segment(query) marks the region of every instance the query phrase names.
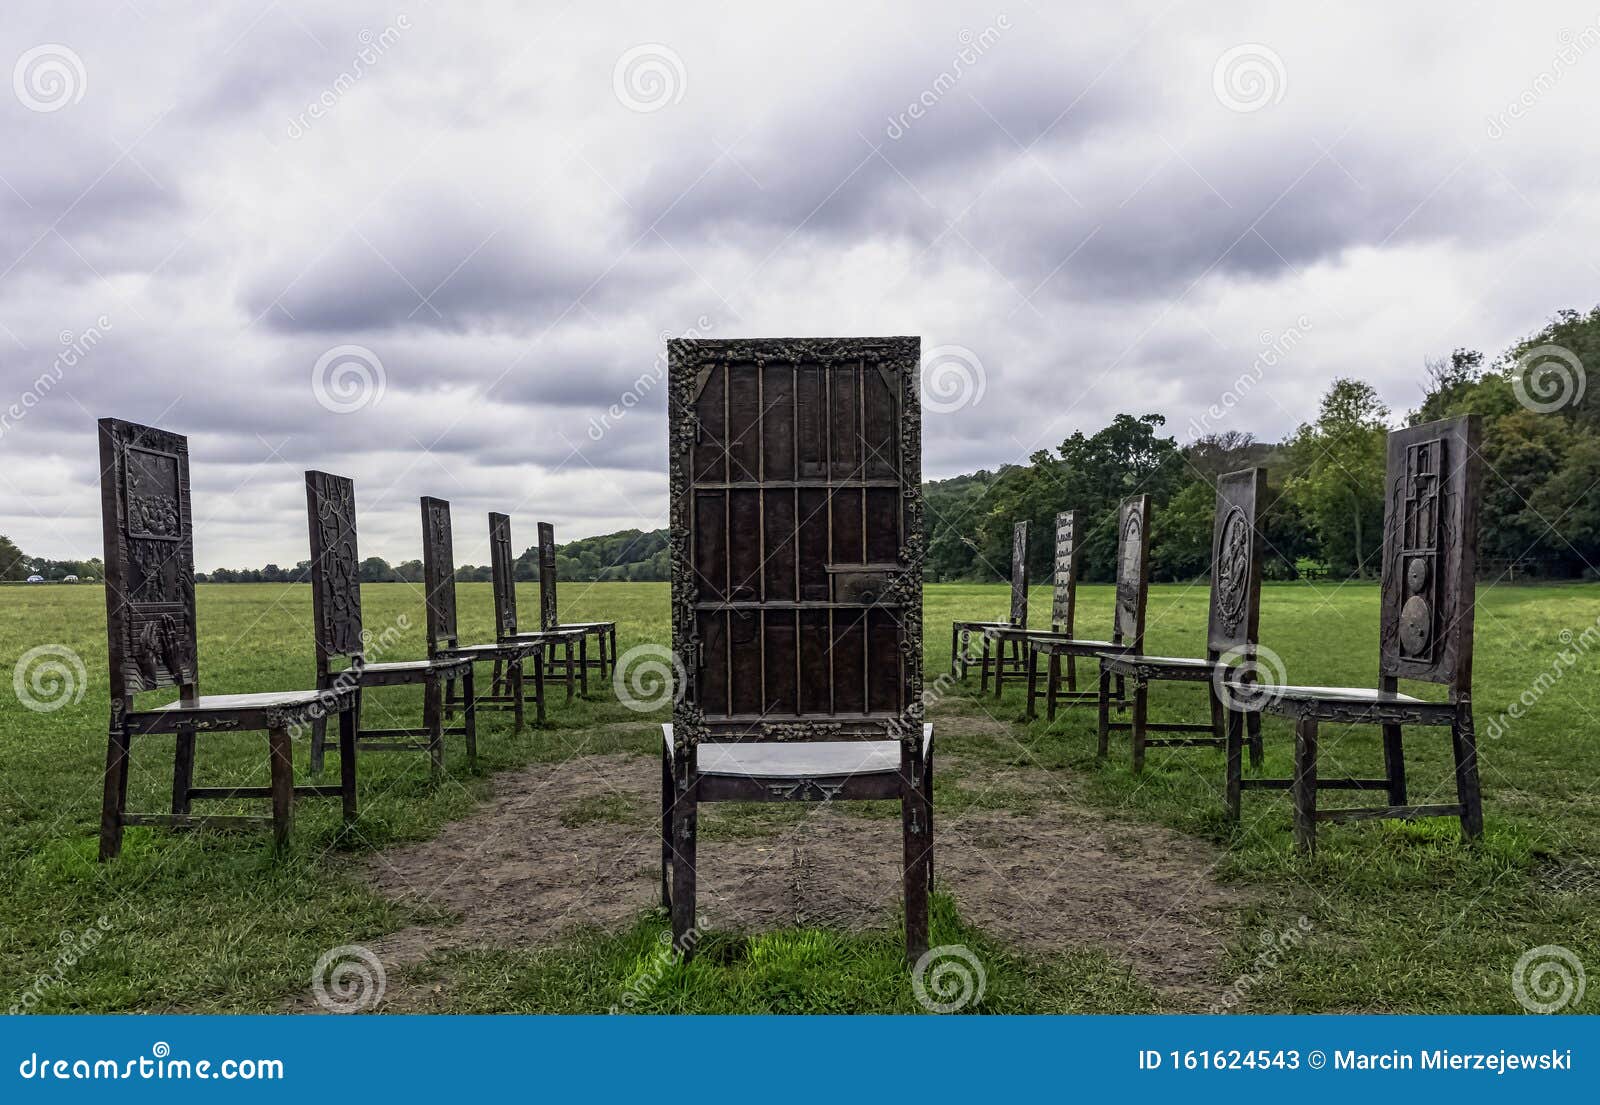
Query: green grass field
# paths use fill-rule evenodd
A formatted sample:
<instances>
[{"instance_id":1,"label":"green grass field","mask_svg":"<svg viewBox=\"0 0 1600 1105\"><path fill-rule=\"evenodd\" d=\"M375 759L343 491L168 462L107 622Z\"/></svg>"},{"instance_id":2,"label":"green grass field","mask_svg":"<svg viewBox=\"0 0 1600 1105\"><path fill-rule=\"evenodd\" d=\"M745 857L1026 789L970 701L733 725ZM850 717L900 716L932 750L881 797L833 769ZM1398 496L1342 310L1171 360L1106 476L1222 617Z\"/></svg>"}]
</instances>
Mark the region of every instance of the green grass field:
<instances>
[{"instance_id":1,"label":"green grass field","mask_svg":"<svg viewBox=\"0 0 1600 1105\"><path fill-rule=\"evenodd\" d=\"M1593 967L1600 964L1600 798L1600 650L1579 636L1600 618L1600 584L1487 588L1478 605L1475 696L1487 821L1484 840L1464 846L1452 821L1327 826L1313 858L1292 852L1286 801L1248 792L1242 826L1221 819L1219 752L1152 749L1142 778L1129 772L1124 740L1097 764L1091 710L1065 710L1054 725L1022 723L1022 694L980 700L974 678L934 704L941 749L967 758L964 780L941 779L935 806L1007 799L973 786L973 766L1027 764L1077 780L1086 799L1115 811L1132 835L1157 822L1224 846L1216 878L1243 889L1222 974L1252 977L1238 1008L1249 1011L1518 1012L1509 972L1528 948L1559 944ZM448 781L430 784L424 757L371 754L361 761L362 811L358 837L337 847L337 802L301 802L292 847L276 854L265 836L130 829L122 858L106 866L94 862L107 716L103 593L97 586L0 587L0 662L8 672L39 645L68 647L84 662L83 694L50 713L27 710L8 689L0 712L0 952L1 1004L36 1011L275 1011L307 992L312 965L327 948L372 940L428 918L394 905L351 872L351 856L426 837L469 813L495 770L590 752L656 753L655 717L626 711L603 684L570 706L553 694L547 728L511 735L509 716L484 715L476 777L454 744ZM793 930L746 938L713 933L691 965L667 964L635 1007L642 1011L916 1011L894 934ZM606 1011L653 965L661 919L643 912L634 927L547 947L447 953L416 968L417 979L449 975L453 1011ZM199 589L201 687L208 693L303 688L313 676L308 587L203 584ZM1377 592L1373 585L1267 585L1261 633L1292 681L1371 686L1376 674ZM1026 956L973 929L958 916L962 902L939 896L934 939L982 949L990 980L980 1011L1162 1010L1165 1000L1113 968L1103 953ZM569 584L564 620L616 619L621 649L667 638L666 584ZM944 670L950 620L993 616L1006 602L1003 586L933 585L925 593L929 677ZM1204 638L1205 587L1152 587L1148 650L1188 656ZM390 659L423 655L422 601L416 587L392 583L362 588L368 628L402 627ZM266 780L265 745L258 735L202 738L197 776L208 785ZM1413 800L1449 800L1450 764L1446 731L1414 729L1407 741ZM169 796L172 742L148 737L135 743L131 808L161 810ZM1381 762L1376 732L1325 733L1324 772L1374 773ZM488 585L459 589L463 639L488 639L493 621ZM1080 589L1079 631L1092 636L1109 630L1111 588ZM1203 715L1202 691L1157 687L1152 718ZM1262 939L1300 924L1305 938L1267 972L1253 968ZM369 694L368 709L412 716L420 712L420 690ZM1287 775L1290 744L1285 726L1267 721L1267 772ZM725 828L783 814L721 810ZM1499 719L1519 697L1529 702L1520 719ZM1045 588L1032 595L1036 619L1049 608ZM1600 1012L1592 993L1568 1011Z\"/></svg>"}]
</instances>

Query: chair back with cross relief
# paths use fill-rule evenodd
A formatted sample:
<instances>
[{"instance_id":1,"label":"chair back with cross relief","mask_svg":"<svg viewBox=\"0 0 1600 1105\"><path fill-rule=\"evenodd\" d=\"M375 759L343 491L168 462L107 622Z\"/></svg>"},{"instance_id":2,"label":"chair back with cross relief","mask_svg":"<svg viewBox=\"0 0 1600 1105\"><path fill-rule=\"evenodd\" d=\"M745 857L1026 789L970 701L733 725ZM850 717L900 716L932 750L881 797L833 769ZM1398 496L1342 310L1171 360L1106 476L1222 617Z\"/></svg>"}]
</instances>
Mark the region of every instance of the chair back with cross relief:
<instances>
[{"instance_id":1,"label":"chair back with cross relief","mask_svg":"<svg viewBox=\"0 0 1600 1105\"><path fill-rule=\"evenodd\" d=\"M1400 678L1448 684L1455 702L1470 701L1478 511L1481 477L1479 416L1469 415L1396 430L1388 435L1384 532L1381 569L1380 674L1387 690Z\"/></svg>"},{"instance_id":2,"label":"chair back with cross relief","mask_svg":"<svg viewBox=\"0 0 1600 1105\"><path fill-rule=\"evenodd\" d=\"M488 516L491 560L491 575L496 624L497 639L505 640L517 636L518 628L515 583L515 560L512 551L508 514L490 512Z\"/></svg>"},{"instance_id":3,"label":"chair back with cross relief","mask_svg":"<svg viewBox=\"0 0 1600 1105\"><path fill-rule=\"evenodd\" d=\"M192 521L187 439L179 434L106 417L98 422L99 433L110 688L113 709L125 708L136 693L177 686L185 704L197 701L198 685Z\"/></svg>"},{"instance_id":4,"label":"chair back with cross relief","mask_svg":"<svg viewBox=\"0 0 1600 1105\"><path fill-rule=\"evenodd\" d=\"M1078 510L1059 512L1055 518L1055 545L1053 565L1051 624L1051 631L1071 637L1073 631L1075 612L1076 586L1080 555L1079 546L1080 524Z\"/></svg>"},{"instance_id":5,"label":"chair back with cross relief","mask_svg":"<svg viewBox=\"0 0 1600 1105\"><path fill-rule=\"evenodd\" d=\"M358 670L365 663L353 480L312 469L305 473L310 544L313 617L319 687L325 687L331 676L333 663L342 659Z\"/></svg>"},{"instance_id":6,"label":"chair back with cross relief","mask_svg":"<svg viewBox=\"0 0 1600 1105\"><path fill-rule=\"evenodd\" d=\"M1148 595L1150 504L1149 495L1137 495L1124 500L1118 508L1118 540L1115 605L1112 639L1114 643L1127 645L1136 653L1142 652Z\"/></svg>"},{"instance_id":7,"label":"chair back with cross relief","mask_svg":"<svg viewBox=\"0 0 1600 1105\"><path fill-rule=\"evenodd\" d=\"M1267 474L1264 468L1257 467L1224 474L1217 482L1213 531L1211 581L1207 641L1208 659L1215 661L1223 657L1236 658L1247 663L1254 660L1258 639L1263 542L1257 523L1259 507L1266 494Z\"/></svg>"},{"instance_id":8,"label":"chair back with cross relief","mask_svg":"<svg viewBox=\"0 0 1600 1105\"><path fill-rule=\"evenodd\" d=\"M421 499L421 514L423 534L423 570L429 655L432 659L440 650L454 648L458 641L453 540L449 501L423 495Z\"/></svg>"},{"instance_id":9,"label":"chair back with cross relief","mask_svg":"<svg viewBox=\"0 0 1600 1105\"><path fill-rule=\"evenodd\" d=\"M1013 530L1010 607L1008 620L1013 627L1025 628L1028 620L1028 598L1029 576L1027 559L1029 523L1024 520L1014 523Z\"/></svg>"},{"instance_id":10,"label":"chair back with cross relief","mask_svg":"<svg viewBox=\"0 0 1600 1105\"><path fill-rule=\"evenodd\" d=\"M554 631L559 623L557 599L556 547L554 537L553 524L540 521L537 525L540 611L540 626L543 631Z\"/></svg>"}]
</instances>

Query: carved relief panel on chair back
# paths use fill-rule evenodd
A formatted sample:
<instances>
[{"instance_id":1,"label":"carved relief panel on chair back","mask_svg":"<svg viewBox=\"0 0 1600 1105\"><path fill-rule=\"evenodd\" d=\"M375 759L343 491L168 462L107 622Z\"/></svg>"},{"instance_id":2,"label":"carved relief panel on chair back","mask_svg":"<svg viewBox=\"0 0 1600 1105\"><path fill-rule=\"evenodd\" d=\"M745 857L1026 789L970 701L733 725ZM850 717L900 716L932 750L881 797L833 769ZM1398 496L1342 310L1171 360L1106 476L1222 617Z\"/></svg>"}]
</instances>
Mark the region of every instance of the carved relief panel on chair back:
<instances>
[{"instance_id":1,"label":"carved relief panel on chair back","mask_svg":"<svg viewBox=\"0 0 1600 1105\"><path fill-rule=\"evenodd\" d=\"M1129 644L1138 652L1142 648L1147 602L1150 505L1148 495L1138 495L1122 501L1118 511L1118 543L1114 624L1114 639L1120 643Z\"/></svg>"},{"instance_id":2,"label":"carved relief panel on chair back","mask_svg":"<svg viewBox=\"0 0 1600 1105\"><path fill-rule=\"evenodd\" d=\"M194 572L187 440L184 436L107 417L99 421L103 530L111 695L114 703L141 691L177 686L192 690L197 681Z\"/></svg>"},{"instance_id":3,"label":"carved relief panel on chair back","mask_svg":"<svg viewBox=\"0 0 1600 1105\"><path fill-rule=\"evenodd\" d=\"M1259 635L1259 618L1262 542L1257 522L1259 505L1266 494L1266 469L1253 468L1225 474L1217 482L1213 531L1211 585L1207 648L1212 654L1252 653Z\"/></svg>"},{"instance_id":4,"label":"carved relief panel on chair back","mask_svg":"<svg viewBox=\"0 0 1600 1105\"><path fill-rule=\"evenodd\" d=\"M1481 463L1478 452L1480 428L1479 417L1470 415L1392 431L1388 436L1380 621L1380 675L1453 685L1458 694L1470 694L1474 609L1474 584Z\"/></svg>"},{"instance_id":5,"label":"carved relief panel on chair back","mask_svg":"<svg viewBox=\"0 0 1600 1105\"><path fill-rule=\"evenodd\" d=\"M449 501L426 496L420 498L423 535L425 603L430 650L439 645L453 645L457 643L457 628L453 542Z\"/></svg>"},{"instance_id":6,"label":"carved relief panel on chair back","mask_svg":"<svg viewBox=\"0 0 1600 1105\"><path fill-rule=\"evenodd\" d=\"M305 473L310 541L314 633L319 663L335 657L357 658L363 653L361 604L353 481L348 478L312 470Z\"/></svg>"},{"instance_id":7,"label":"carved relief panel on chair back","mask_svg":"<svg viewBox=\"0 0 1600 1105\"><path fill-rule=\"evenodd\" d=\"M488 514L491 562L491 581L498 637L503 638L515 635L518 630L514 570L508 515L492 512Z\"/></svg>"},{"instance_id":8,"label":"carved relief panel on chair back","mask_svg":"<svg viewBox=\"0 0 1600 1105\"><path fill-rule=\"evenodd\" d=\"M1028 619L1028 588L1029 578L1027 558L1028 548L1028 523L1025 519L1014 524L1013 531L1009 621L1014 626L1025 627Z\"/></svg>"},{"instance_id":9,"label":"carved relief panel on chair back","mask_svg":"<svg viewBox=\"0 0 1600 1105\"><path fill-rule=\"evenodd\" d=\"M1072 510L1058 513L1055 518L1055 535L1051 624L1051 631L1070 635L1074 630L1076 579L1079 561L1079 511Z\"/></svg>"},{"instance_id":10,"label":"carved relief panel on chair back","mask_svg":"<svg viewBox=\"0 0 1600 1105\"><path fill-rule=\"evenodd\" d=\"M557 629L558 622L556 555L553 525L547 522L540 522L537 527L538 537L538 561L541 629L547 631Z\"/></svg>"}]
</instances>

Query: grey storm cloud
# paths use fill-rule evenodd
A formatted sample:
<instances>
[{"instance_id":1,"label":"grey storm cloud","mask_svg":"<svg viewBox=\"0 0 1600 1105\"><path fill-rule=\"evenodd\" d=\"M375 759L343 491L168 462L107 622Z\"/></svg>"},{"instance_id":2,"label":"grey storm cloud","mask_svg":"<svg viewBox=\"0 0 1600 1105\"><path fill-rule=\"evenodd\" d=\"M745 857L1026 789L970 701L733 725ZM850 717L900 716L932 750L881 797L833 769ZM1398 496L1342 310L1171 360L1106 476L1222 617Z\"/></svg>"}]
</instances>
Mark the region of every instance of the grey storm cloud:
<instances>
[{"instance_id":1,"label":"grey storm cloud","mask_svg":"<svg viewBox=\"0 0 1600 1105\"><path fill-rule=\"evenodd\" d=\"M1496 353L1561 307L1592 305L1600 282L1582 244L1600 233L1600 209L1582 142L1600 83L1600 55L1580 57L1547 79L1563 31L1594 25L1595 13L1573 2L1462 12L1445 35L1428 12L1309 13L1267 3L1136 3L1100 10L962 3L826 4L799 11L651 6L553 12L510 4L416 5L142 1L118 7L76 0L12 12L0 28L0 66L53 56L66 85L0 84L0 386L25 412L0 430L0 530L38 556L92 556L100 545L93 418L105 414L159 422L192 436L201 568L304 558L302 468L318 466L357 478L364 551L399 561L416 555L418 494L442 494L456 504L459 558L484 560L482 513L510 509L521 542L543 516L569 537L665 522L665 389L659 361L666 336L907 333L970 353L982 384L959 410L926 416L924 469L934 478L1015 462L1122 413L1163 413L1180 437L1247 372L1261 377L1221 427L1275 439L1309 416L1333 376L1370 378L1397 413L1415 401L1424 358L1464 344ZM642 104L618 64L637 50L661 61L665 98ZM1266 79L1255 101L1223 81L1222 62L1241 53ZM344 348L366 376L317 375ZM60 353L92 330L101 338L64 368ZM1298 335L1262 369L1260 355L1292 329Z\"/></svg>"}]
</instances>

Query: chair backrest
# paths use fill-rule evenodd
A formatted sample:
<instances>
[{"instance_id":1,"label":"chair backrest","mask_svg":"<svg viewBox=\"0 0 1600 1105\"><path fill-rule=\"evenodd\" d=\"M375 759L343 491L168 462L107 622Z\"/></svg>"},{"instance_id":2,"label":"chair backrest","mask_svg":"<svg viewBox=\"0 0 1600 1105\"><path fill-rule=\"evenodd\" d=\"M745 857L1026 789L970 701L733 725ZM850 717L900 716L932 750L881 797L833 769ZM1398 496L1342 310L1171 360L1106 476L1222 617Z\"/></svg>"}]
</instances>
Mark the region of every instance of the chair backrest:
<instances>
[{"instance_id":1,"label":"chair backrest","mask_svg":"<svg viewBox=\"0 0 1600 1105\"><path fill-rule=\"evenodd\" d=\"M1381 570L1380 675L1385 679L1405 678L1450 685L1458 700L1470 696L1474 611L1474 583L1481 470L1479 416L1468 415L1393 431L1388 436L1384 533Z\"/></svg>"},{"instance_id":2,"label":"chair backrest","mask_svg":"<svg viewBox=\"0 0 1600 1105\"><path fill-rule=\"evenodd\" d=\"M458 642L453 541L449 501L423 495L421 502L424 578L427 631L430 658L438 649L454 647Z\"/></svg>"},{"instance_id":3,"label":"chair backrest","mask_svg":"<svg viewBox=\"0 0 1600 1105\"><path fill-rule=\"evenodd\" d=\"M559 622L557 599L556 549L552 524L540 521L537 525L540 610L540 626L543 631L555 630Z\"/></svg>"},{"instance_id":4,"label":"chair backrest","mask_svg":"<svg viewBox=\"0 0 1600 1105\"><path fill-rule=\"evenodd\" d=\"M1257 522L1259 506L1266 493L1267 471L1257 467L1225 474L1217 481L1213 533L1211 580L1207 644L1212 659L1231 652L1252 659L1258 639L1261 573L1263 542Z\"/></svg>"},{"instance_id":5,"label":"chair backrest","mask_svg":"<svg viewBox=\"0 0 1600 1105\"><path fill-rule=\"evenodd\" d=\"M327 674L331 661L343 658L358 666L364 659L364 649L353 481L348 478L310 469L305 474L311 558L311 577L314 631L319 677Z\"/></svg>"},{"instance_id":6,"label":"chair backrest","mask_svg":"<svg viewBox=\"0 0 1600 1105\"><path fill-rule=\"evenodd\" d=\"M1118 542L1113 642L1128 644L1135 652L1142 651L1145 626L1148 586L1150 504L1148 495L1137 495L1124 500L1118 509Z\"/></svg>"},{"instance_id":7,"label":"chair backrest","mask_svg":"<svg viewBox=\"0 0 1600 1105\"><path fill-rule=\"evenodd\" d=\"M514 570L508 514L489 512L489 526L492 587L498 639L503 640L515 636L518 632Z\"/></svg>"},{"instance_id":8,"label":"chair backrest","mask_svg":"<svg viewBox=\"0 0 1600 1105\"><path fill-rule=\"evenodd\" d=\"M922 575L926 538L921 491L920 342L917 338L669 340L669 437L673 647L680 683L674 717L679 752L709 734L757 740L899 739L908 743L922 738Z\"/></svg>"},{"instance_id":9,"label":"chair backrest","mask_svg":"<svg viewBox=\"0 0 1600 1105\"><path fill-rule=\"evenodd\" d=\"M106 417L98 422L111 701L118 708L138 692L178 686L184 702L193 702L198 695L193 543L187 439L179 434Z\"/></svg>"},{"instance_id":10,"label":"chair backrest","mask_svg":"<svg viewBox=\"0 0 1600 1105\"><path fill-rule=\"evenodd\" d=\"M1026 628L1028 617L1028 591L1029 577L1027 560L1028 546L1028 522L1024 520L1014 523L1013 530L1011 580L1011 591L1009 621L1014 626Z\"/></svg>"},{"instance_id":11,"label":"chair backrest","mask_svg":"<svg viewBox=\"0 0 1600 1105\"><path fill-rule=\"evenodd\" d=\"M1051 631L1071 635L1073 631L1077 575L1080 556L1078 543L1079 529L1079 512L1075 510L1059 512L1055 518L1055 543L1051 621Z\"/></svg>"}]
</instances>

